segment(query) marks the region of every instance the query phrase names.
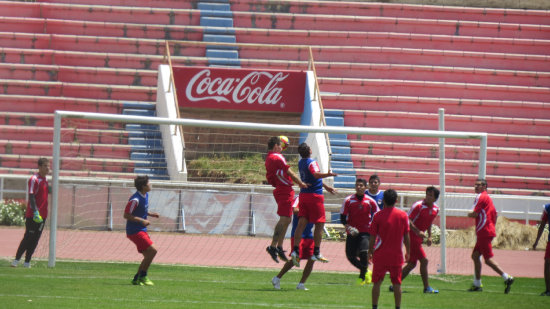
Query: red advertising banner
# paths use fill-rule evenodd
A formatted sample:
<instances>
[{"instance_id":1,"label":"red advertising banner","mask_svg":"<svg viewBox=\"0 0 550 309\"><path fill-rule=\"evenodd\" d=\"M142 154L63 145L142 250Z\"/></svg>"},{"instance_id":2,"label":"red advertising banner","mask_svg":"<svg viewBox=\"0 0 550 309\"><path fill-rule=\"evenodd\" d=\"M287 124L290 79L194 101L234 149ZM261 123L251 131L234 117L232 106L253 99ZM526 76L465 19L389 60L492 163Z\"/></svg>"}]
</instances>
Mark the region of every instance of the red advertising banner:
<instances>
[{"instance_id":1,"label":"red advertising banner","mask_svg":"<svg viewBox=\"0 0 550 309\"><path fill-rule=\"evenodd\" d=\"M173 67L174 78L179 107L195 108L281 112L298 113L303 113L306 85L306 72L300 71L276 71L230 68L196 67Z\"/></svg>"}]
</instances>

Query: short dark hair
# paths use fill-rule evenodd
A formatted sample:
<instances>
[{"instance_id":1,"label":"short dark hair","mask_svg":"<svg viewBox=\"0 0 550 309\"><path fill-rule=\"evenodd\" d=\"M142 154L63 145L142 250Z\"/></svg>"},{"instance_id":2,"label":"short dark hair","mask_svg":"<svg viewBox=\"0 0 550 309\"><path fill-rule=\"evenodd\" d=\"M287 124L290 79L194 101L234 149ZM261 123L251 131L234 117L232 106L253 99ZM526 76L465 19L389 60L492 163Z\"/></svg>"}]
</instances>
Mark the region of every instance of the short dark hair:
<instances>
[{"instance_id":1,"label":"short dark hair","mask_svg":"<svg viewBox=\"0 0 550 309\"><path fill-rule=\"evenodd\" d=\"M304 142L305 143L301 143L298 147L298 152L302 158L306 158L310 157L310 147Z\"/></svg>"},{"instance_id":2,"label":"short dark hair","mask_svg":"<svg viewBox=\"0 0 550 309\"><path fill-rule=\"evenodd\" d=\"M38 159L37 164L39 167L49 163L49 160L46 158L42 157Z\"/></svg>"},{"instance_id":3,"label":"short dark hair","mask_svg":"<svg viewBox=\"0 0 550 309\"><path fill-rule=\"evenodd\" d=\"M477 182L481 182L485 187L489 187L488 186L487 182L485 178L479 178L475 181Z\"/></svg>"},{"instance_id":4,"label":"short dark hair","mask_svg":"<svg viewBox=\"0 0 550 309\"><path fill-rule=\"evenodd\" d=\"M358 183L362 183L365 187L367 184L367 183L365 179L363 178L357 178L355 183L357 184Z\"/></svg>"},{"instance_id":5,"label":"short dark hair","mask_svg":"<svg viewBox=\"0 0 550 309\"><path fill-rule=\"evenodd\" d=\"M430 186L426 188L426 193L431 192L433 192L435 199L438 200L440 194L440 190L433 186Z\"/></svg>"},{"instance_id":6,"label":"short dark hair","mask_svg":"<svg viewBox=\"0 0 550 309\"><path fill-rule=\"evenodd\" d=\"M380 181L380 179L378 175L374 174L369 177L369 182L373 180L378 180L379 183Z\"/></svg>"},{"instance_id":7,"label":"short dark hair","mask_svg":"<svg viewBox=\"0 0 550 309\"><path fill-rule=\"evenodd\" d=\"M384 191L383 199L385 207L386 206L394 206L397 200L398 195L396 191L393 189L389 189Z\"/></svg>"},{"instance_id":8,"label":"short dark hair","mask_svg":"<svg viewBox=\"0 0 550 309\"><path fill-rule=\"evenodd\" d=\"M275 145L280 145L281 143L280 137L276 136L272 136L268 141L268 145L267 143L268 149L268 150L272 150Z\"/></svg>"},{"instance_id":9,"label":"short dark hair","mask_svg":"<svg viewBox=\"0 0 550 309\"><path fill-rule=\"evenodd\" d=\"M134 180L134 183L135 187L138 191L142 191L143 187L146 186L149 180L149 179L148 175L139 175L141 176L137 176Z\"/></svg>"}]
</instances>

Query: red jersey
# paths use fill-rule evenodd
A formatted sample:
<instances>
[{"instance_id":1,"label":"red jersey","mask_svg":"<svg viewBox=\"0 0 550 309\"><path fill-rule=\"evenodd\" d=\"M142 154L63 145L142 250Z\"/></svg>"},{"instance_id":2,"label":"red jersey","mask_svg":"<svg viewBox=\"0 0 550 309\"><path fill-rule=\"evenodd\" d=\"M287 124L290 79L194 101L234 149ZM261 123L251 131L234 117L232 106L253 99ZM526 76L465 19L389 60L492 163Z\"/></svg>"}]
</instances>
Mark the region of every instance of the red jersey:
<instances>
[{"instance_id":1,"label":"red jersey","mask_svg":"<svg viewBox=\"0 0 550 309\"><path fill-rule=\"evenodd\" d=\"M497 218L497 213L491 198L486 191L484 191L476 196L473 211L479 215L475 218L476 224L476 235L479 237L496 237L496 231L495 227Z\"/></svg>"},{"instance_id":2,"label":"red jersey","mask_svg":"<svg viewBox=\"0 0 550 309\"><path fill-rule=\"evenodd\" d=\"M45 220L48 214L48 183L46 177L42 177L40 174L36 173L29 179L28 184L28 194L35 196L36 205L41 217ZM28 202L25 217L28 218L33 218L33 212L30 205L30 202Z\"/></svg>"},{"instance_id":3,"label":"red jersey","mask_svg":"<svg viewBox=\"0 0 550 309\"><path fill-rule=\"evenodd\" d=\"M387 266L402 266L404 261L403 252L403 241L405 233L408 233L410 229L407 213L394 207L387 207L374 214L369 230L369 234L377 236L374 246L373 263L380 263Z\"/></svg>"},{"instance_id":4,"label":"red jersey","mask_svg":"<svg viewBox=\"0 0 550 309\"><path fill-rule=\"evenodd\" d=\"M291 188L293 184L292 180L287 173L290 166L287 163L283 155L277 152L269 151L266 158L265 162L266 174L266 178L269 184L276 188L283 186Z\"/></svg>"},{"instance_id":5,"label":"red jersey","mask_svg":"<svg viewBox=\"0 0 550 309\"><path fill-rule=\"evenodd\" d=\"M375 200L368 196L364 194L360 199L355 193L346 197L342 205L340 213L347 216L346 221L350 226L357 228L360 233L368 233L373 214L379 211L378 205Z\"/></svg>"},{"instance_id":6,"label":"red jersey","mask_svg":"<svg viewBox=\"0 0 550 309\"><path fill-rule=\"evenodd\" d=\"M440 208L434 203L431 208L425 204L423 199L415 203L411 208L408 213L409 220L422 232L426 232L431 225L433 221L438 214ZM412 237L419 238L419 236L411 230L409 235Z\"/></svg>"}]
</instances>

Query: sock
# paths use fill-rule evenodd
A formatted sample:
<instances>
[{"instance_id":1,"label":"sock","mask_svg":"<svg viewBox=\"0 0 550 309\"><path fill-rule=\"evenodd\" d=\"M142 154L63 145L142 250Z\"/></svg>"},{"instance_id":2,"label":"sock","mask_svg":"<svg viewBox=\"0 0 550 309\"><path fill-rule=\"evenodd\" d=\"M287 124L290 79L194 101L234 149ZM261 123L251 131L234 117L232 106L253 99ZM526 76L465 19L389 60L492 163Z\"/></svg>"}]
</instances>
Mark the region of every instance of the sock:
<instances>
[{"instance_id":1,"label":"sock","mask_svg":"<svg viewBox=\"0 0 550 309\"><path fill-rule=\"evenodd\" d=\"M502 276L502 277L505 281L510 277L507 273L503 273Z\"/></svg>"},{"instance_id":2,"label":"sock","mask_svg":"<svg viewBox=\"0 0 550 309\"><path fill-rule=\"evenodd\" d=\"M481 287L482 283L481 285L481 279L477 280L478 279L474 279L473 285L477 287Z\"/></svg>"},{"instance_id":3,"label":"sock","mask_svg":"<svg viewBox=\"0 0 550 309\"><path fill-rule=\"evenodd\" d=\"M147 275L147 271L140 271L139 273L139 277L146 277Z\"/></svg>"},{"instance_id":4,"label":"sock","mask_svg":"<svg viewBox=\"0 0 550 309\"><path fill-rule=\"evenodd\" d=\"M281 252L283 251L283 247L281 246L277 246L277 250Z\"/></svg>"},{"instance_id":5,"label":"sock","mask_svg":"<svg viewBox=\"0 0 550 309\"><path fill-rule=\"evenodd\" d=\"M372 309L378 309L378 306L376 305L372 305Z\"/></svg>"},{"instance_id":6,"label":"sock","mask_svg":"<svg viewBox=\"0 0 550 309\"><path fill-rule=\"evenodd\" d=\"M400 309L400 306L397 306L394 308L399 309Z\"/></svg>"},{"instance_id":7,"label":"sock","mask_svg":"<svg viewBox=\"0 0 550 309\"><path fill-rule=\"evenodd\" d=\"M314 255L319 255L320 253L320 248L318 247L314 247Z\"/></svg>"},{"instance_id":8,"label":"sock","mask_svg":"<svg viewBox=\"0 0 550 309\"><path fill-rule=\"evenodd\" d=\"M136 281L139 279L139 273L136 273L133 280Z\"/></svg>"},{"instance_id":9,"label":"sock","mask_svg":"<svg viewBox=\"0 0 550 309\"><path fill-rule=\"evenodd\" d=\"M294 245L296 246L293 247L293 251L298 253L299 251L299 246Z\"/></svg>"}]
</instances>

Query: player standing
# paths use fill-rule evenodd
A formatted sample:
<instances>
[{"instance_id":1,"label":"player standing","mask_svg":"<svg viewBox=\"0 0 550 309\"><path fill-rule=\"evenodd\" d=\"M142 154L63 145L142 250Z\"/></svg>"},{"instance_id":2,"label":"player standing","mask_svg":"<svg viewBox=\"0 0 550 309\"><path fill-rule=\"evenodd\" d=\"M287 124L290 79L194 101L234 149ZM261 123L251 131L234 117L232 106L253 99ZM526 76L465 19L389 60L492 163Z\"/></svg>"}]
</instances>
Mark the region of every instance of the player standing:
<instances>
[{"instance_id":1,"label":"player standing","mask_svg":"<svg viewBox=\"0 0 550 309\"><path fill-rule=\"evenodd\" d=\"M299 218L298 225L295 232L295 242L291 256L295 266L299 267L299 250L298 245L301 240L301 236L308 222L315 224L314 237L314 253L310 260L325 262L329 261L320 254L320 247L324 225L326 220L324 203L323 188L332 194L336 193L335 189L323 183L322 179L331 176L337 176L337 174L330 172L322 173L316 161L310 158L312 152L310 147L305 142L298 146L298 151L301 157L299 164L300 179L309 186L301 189L299 197Z\"/></svg>"},{"instance_id":2,"label":"player standing","mask_svg":"<svg viewBox=\"0 0 550 309\"><path fill-rule=\"evenodd\" d=\"M40 158L38 161L38 172L33 175L28 181L28 194L29 198L27 204L25 216L25 233L17 250L15 258L10 265L16 268L24 252L26 253L23 267L30 268L30 262L33 254L36 248L42 233L48 213L48 197L49 189L46 177L50 170L49 161L47 158Z\"/></svg>"},{"instance_id":3,"label":"player standing","mask_svg":"<svg viewBox=\"0 0 550 309\"><path fill-rule=\"evenodd\" d=\"M345 250L348 261L354 266L360 270L359 278L357 280L357 285L363 285L371 283L372 279L372 273L368 268L369 263L368 259L369 237L368 231L372 217L379 209L375 200L365 194L366 184L366 179L358 178L355 183L355 187L356 193L346 197L342 205L340 212L340 217L341 223L346 227L346 245Z\"/></svg>"},{"instance_id":4,"label":"player standing","mask_svg":"<svg viewBox=\"0 0 550 309\"><path fill-rule=\"evenodd\" d=\"M380 183L381 185L380 179L378 175L374 174L369 177L368 186L368 190L365 191L366 196L367 195L376 201L380 210L383 208L383 197L384 191L379 189Z\"/></svg>"},{"instance_id":5,"label":"player standing","mask_svg":"<svg viewBox=\"0 0 550 309\"><path fill-rule=\"evenodd\" d=\"M135 285L155 285L147 276L148 269L157 253L157 251L147 232L147 226L151 223L147 220L148 216L158 218L159 214L155 212L149 212L148 193L152 188L148 176L137 176L134 181L134 185L137 190L129 199L124 211L124 217L127 221L126 228L127 237L136 245L138 252L143 254L144 257L131 283Z\"/></svg>"},{"instance_id":6,"label":"player standing","mask_svg":"<svg viewBox=\"0 0 550 309\"><path fill-rule=\"evenodd\" d=\"M403 253L402 248L404 243L406 249L405 260L409 260L410 247L408 215L405 212L394 207L397 200L397 193L394 189L389 189L384 192L383 203L385 208L374 214L370 227L369 259L373 260L373 271L372 308L377 309L380 292L380 288L385 276L386 272L390 271L390 276L394 291L395 308L399 309L401 302L401 280L403 260Z\"/></svg>"},{"instance_id":7,"label":"player standing","mask_svg":"<svg viewBox=\"0 0 550 309\"><path fill-rule=\"evenodd\" d=\"M550 236L547 242L545 254L544 259L544 274L545 284L546 290L540 296L550 296ZM533 250L535 250L547 223L548 223L550 227L550 204L543 205L542 215L540 221L536 239L533 245Z\"/></svg>"},{"instance_id":8,"label":"player standing","mask_svg":"<svg viewBox=\"0 0 550 309\"><path fill-rule=\"evenodd\" d=\"M273 136L268 141L268 151L265 163L267 181L274 187L273 194L278 207L277 214L281 217L275 226L271 244L265 249L273 260L278 263L278 257L284 261L288 261L283 249L284 238L289 225L291 221L292 211L292 205L295 199L295 194L292 186L294 181L301 187L307 187L291 169L281 152L283 150L281 136Z\"/></svg>"},{"instance_id":9,"label":"player standing","mask_svg":"<svg viewBox=\"0 0 550 309\"><path fill-rule=\"evenodd\" d=\"M473 210L468 213L468 217L475 218L476 226L476 243L471 256L474 263L474 281L472 286L469 291L479 292L483 290L481 282L481 270L482 266L480 258L482 254L486 264L492 268L496 272L504 279L505 288L504 293L508 294L514 279L502 270L493 258L493 254L491 242L496 235L496 231L495 227L497 218L497 213L492 200L487 192L487 183L485 179L477 179L475 183L475 191L477 195L475 199Z\"/></svg>"},{"instance_id":10,"label":"player standing","mask_svg":"<svg viewBox=\"0 0 550 309\"><path fill-rule=\"evenodd\" d=\"M428 262L426 254L422 247L423 240L427 233L427 245L431 246L432 242L431 235L431 227L434 220L439 212L439 207L435 204L441 192L433 186L426 187L425 199L415 202L408 213L410 229L409 235L410 237L410 258L406 265L402 271L402 280L406 278L409 273L416 267L417 261L420 261L420 272L424 287L424 293L429 293L434 294L440 292L429 286L428 277ZM392 290L390 285L390 291Z\"/></svg>"},{"instance_id":11,"label":"player standing","mask_svg":"<svg viewBox=\"0 0 550 309\"><path fill-rule=\"evenodd\" d=\"M312 271L313 267L315 261L311 260L314 249L313 234L312 229L315 224L308 223L304 230L299 247L300 255L300 259L307 260L306 266L304 268L301 279L296 288L299 290L309 290L305 287L305 283ZM280 289L280 280L294 265L292 261L287 261L276 277L272 277L272 281L273 287L278 290ZM293 205L293 216L291 236L291 246L294 246L294 234L299 220L298 213L298 208L299 198L296 199Z\"/></svg>"}]
</instances>

